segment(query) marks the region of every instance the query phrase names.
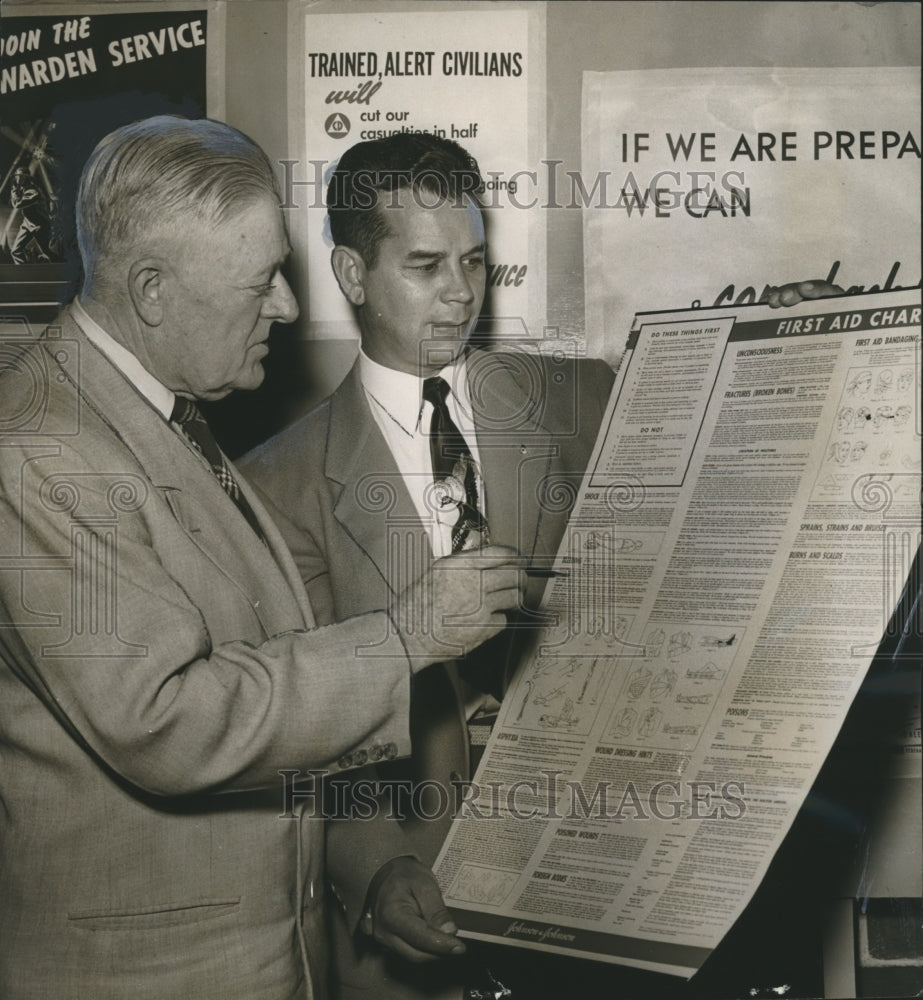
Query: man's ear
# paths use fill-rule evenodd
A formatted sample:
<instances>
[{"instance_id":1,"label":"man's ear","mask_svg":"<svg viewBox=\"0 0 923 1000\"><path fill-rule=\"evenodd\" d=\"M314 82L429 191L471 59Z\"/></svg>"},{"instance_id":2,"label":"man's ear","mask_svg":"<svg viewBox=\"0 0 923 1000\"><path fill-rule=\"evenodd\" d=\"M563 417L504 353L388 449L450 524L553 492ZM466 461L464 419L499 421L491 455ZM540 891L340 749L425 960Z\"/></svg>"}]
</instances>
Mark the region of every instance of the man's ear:
<instances>
[{"instance_id":1,"label":"man's ear","mask_svg":"<svg viewBox=\"0 0 923 1000\"><path fill-rule=\"evenodd\" d=\"M366 271L365 263L361 255L355 249L341 245L336 245L332 251L331 262L333 270L340 288L345 297L355 306L361 306L365 301L365 295L364 282Z\"/></svg>"},{"instance_id":2,"label":"man's ear","mask_svg":"<svg viewBox=\"0 0 923 1000\"><path fill-rule=\"evenodd\" d=\"M148 327L158 327L163 320L164 310L164 262L156 258L148 258L133 263L129 271L129 293L136 312Z\"/></svg>"}]
</instances>

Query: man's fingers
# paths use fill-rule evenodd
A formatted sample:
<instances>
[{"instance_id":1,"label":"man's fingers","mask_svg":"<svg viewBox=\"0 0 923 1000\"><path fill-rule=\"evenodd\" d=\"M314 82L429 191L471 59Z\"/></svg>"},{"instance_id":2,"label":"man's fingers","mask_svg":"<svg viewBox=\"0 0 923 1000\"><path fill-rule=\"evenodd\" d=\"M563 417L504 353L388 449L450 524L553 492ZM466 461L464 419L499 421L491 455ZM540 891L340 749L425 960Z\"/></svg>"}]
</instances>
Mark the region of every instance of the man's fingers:
<instances>
[{"instance_id":1,"label":"man's fingers","mask_svg":"<svg viewBox=\"0 0 923 1000\"><path fill-rule=\"evenodd\" d=\"M493 594L499 591L520 590L523 579L521 568L505 567L501 569L486 571L481 574L483 593L488 594Z\"/></svg>"},{"instance_id":2,"label":"man's fingers","mask_svg":"<svg viewBox=\"0 0 923 1000\"><path fill-rule=\"evenodd\" d=\"M760 301L761 304L766 304L773 308L777 308L781 305L779 297L781 289L777 287L767 287Z\"/></svg>"},{"instance_id":3,"label":"man's fingers","mask_svg":"<svg viewBox=\"0 0 923 1000\"><path fill-rule=\"evenodd\" d=\"M810 300L846 294L842 288L823 279L815 279L806 281L794 282L775 287L768 287L761 301L773 308L785 307L793 305L805 300Z\"/></svg>"},{"instance_id":4,"label":"man's fingers","mask_svg":"<svg viewBox=\"0 0 923 1000\"><path fill-rule=\"evenodd\" d=\"M490 545L477 549L472 549L446 557L439 561L443 566L484 570L506 566L525 567L528 563L527 557L521 555L514 549L505 546L495 545Z\"/></svg>"},{"instance_id":5,"label":"man's fingers","mask_svg":"<svg viewBox=\"0 0 923 1000\"><path fill-rule=\"evenodd\" d=\"M442 893L434 877L427 872L426 876L419 879L413 886L414 895L417 901L422 918L430 927L439 929L442 933L453 934L457 933L457 928L444 901Z\"/></svg>"},{"instance_id":6,"label":"man's fingers","mask_svg":"<svg viewBox=\"0 0 923 1000\"><path fill-rule=\"evenodd\" d=\"M490 601L494 609L501 610L515 610L521 607L523 595L523 590L520 584L516 582L507 587L491 592L490 597Z\"/></svg>"},{"instance_id":7,"label":"man's fingers","mask_svg":"<svg viewBox=\"0 0 923 1000\"><path fill-rule=\"evenodd\" d=\"M400 857L387 862L376 876L370 891L373 895L373 934L376 940L411 962L423 962L437 956L460 955L466 950L464 944L455 937L457 929L443 901L441 892L430 869L413 857Z\"/></svg>"},{"instance_id":8,"label":"man's fingers","mask_svg":"<svg viewBox=\"0 0 923 1000\"><path fill-rule=\"evenodd\" d=\"M437 913L438 924L434 927L410 906L385 907L380 917L376 922L375 936L381 943L410 961L417 963L427 961L438 956L459 955L465 952L465 946L454 934L455 926L446 910ZM451 932L440 928L451 927Z\"/></svg>"},{"instance_id":9,"label":"man's fingers","mask_svg":"<svg viewBox=\"0 0 923 1000\"><path fill-rule=\"evenodd\" d=\"M489 544L478 549L469 551L464 555L474 555L484 559L494 559L501 561L512 559L518 560L524 558L514 548L497 544Z\"/></svg>"},{"instance_id":10,"label":"man's fingers","mask_svg":"<svg viewBox=\"0 0 923 1000\"><path fill-rule=\"evenodd\" d=\"M823 280L818 280L803 282L798 285L798 289L801 296L806 299L816 299L845 294L841 287Z\"/></svg>"},{"instance_id":11,"label":"man's fingers","mask_svg":"<svg viewBox=\"0 0 923 1000\"><path fill-rule=\"evenodd\" d=\"M462 647L469 651L501 631L508 622L502 611L521 607L528 560L511 548L492 544L480 550L467 551L436 560L430 572L400 595L396 610L404 641L416 669L421 669L431 662L460 654ZM428 635L411 628L415 614L433 623Z\"/></svg>"},{"instance_id":12,"label":"man's fingers","mask_svg":"<svg viewBox=\"0 0 923 1000\"><path fill-rule=\"evenodd\" d=\"M512 566L494 567L482 569L472 569L460 566L454 567L440 567L440 571L460 574L449 581L442 579L439 583L446 587L456 585L466 589L473 586L479 586L481 593L488 594L500 590L514 589L519 587L523 579L523 572L524 566ZM458 558L454 556L448 558L453 559Z\"/></svg>"},{"instance_id":13,"label":"man's fingers","mask_svg":"<svg viewBox=\"0 0 923 1000\"><path fill-rule=\"evenodd\" d=\"M465 946L457 939L451 939L454 943L451 948L441 948L437 950L431 944L432 950L419 949L414 947L401 938L388 938L378 937L380 943L396 954L408 961L417 964L421 964L452 956L459 956L465 953Z\"/></svg>"}]
</instances>

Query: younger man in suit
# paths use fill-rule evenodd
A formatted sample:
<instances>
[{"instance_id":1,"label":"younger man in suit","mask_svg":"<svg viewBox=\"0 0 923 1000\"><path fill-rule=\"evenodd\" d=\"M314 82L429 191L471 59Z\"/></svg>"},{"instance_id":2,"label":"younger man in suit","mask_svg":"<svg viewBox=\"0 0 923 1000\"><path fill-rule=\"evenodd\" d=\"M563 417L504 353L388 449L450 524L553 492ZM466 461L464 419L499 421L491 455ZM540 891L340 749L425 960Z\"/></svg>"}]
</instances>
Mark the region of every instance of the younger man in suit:
<instances>
[{"instance_id":1,"label":"younger man in suit","mask_svg":"<svg viewBox=\"0 0 923 1000\"><path fill-rule=\"evenodd\" d=\"M536 562L550 564L566 524L567 511L544 501L554 483L581 474L589 457L614 377L605 363L470 350L468 342L484 300L486 239L477 193L482 184L476 162L456 143L432 135L403 133L354 146L344 154L330 180L327 201L333 240L332 266L342 292L354 306L362 342L359 357L344 381L326 403L244 459L243 468L267 501L291 547L314 605L338 622L376 606L426 569L429 561L484 539L513 547ZM406 802L407 828L421 860L433 862L451 819L455 783L470 777L467 720L491 698L480 690L486 676L472 663L451 662L415 682L412 706L413 761L409 776L422 793ZM409 970L383 969L360 941L355 954L341 941L339 969L341 996L441 996L433 983L411 987ZM509 653L507 635L487 649L495 678ZM536 602L541 582L534 579L527 598Z\"/></svg>"}]
</instances>

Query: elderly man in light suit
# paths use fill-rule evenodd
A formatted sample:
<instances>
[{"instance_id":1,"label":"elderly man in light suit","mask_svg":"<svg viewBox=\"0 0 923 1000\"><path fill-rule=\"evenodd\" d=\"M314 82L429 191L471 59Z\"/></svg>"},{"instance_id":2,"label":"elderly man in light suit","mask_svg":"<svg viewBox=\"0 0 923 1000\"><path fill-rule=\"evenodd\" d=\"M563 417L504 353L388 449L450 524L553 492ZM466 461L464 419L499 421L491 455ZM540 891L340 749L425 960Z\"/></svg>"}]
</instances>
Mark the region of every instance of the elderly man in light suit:
<instances>
[{"instance_id":1,"label":"elderly man in light suit","mask_svg":"<svg viewBox=\"0 0 923 1000\"><path fill-rule=\"evenodd\" d=\"M315 617L285 544L257 498L219 451L192 402L259 385L270 324L295 320L298 307L280 270L289 250L270 165L250 139L220 123L158 117L120 129L101 141L84 170L78 200L78 232L86 279L79 297L38 341L1 345L0 388L0 995L6 1000L323 1000L325 982L327 876L353 927L364 912L367 929L411 959L463 951L434 881L390 822L333 823L325 874L324 824L311 770L334 772L408 752L408 703L412 676L453 649L495 636L520 598L517 561L503 549L440 561L426 580L338 625L315 629ZM449 609L462 623L443 625Z\"/></svg>"},{"instance_id":2,"label":"elderly man in light suit","mask_svg":"<svg viewBox=\"0 0 923 1000\"><path fill-rule=\"evenodd\" d=\"M453 549L456 506L441 507L429 436L436 404L428 398L427 377L442 377L448 414L472 453L477 507L491 541L514 547L541 565L550 566L566 525L567 507L552 499L585 469L614 377L605 362L465 350L484 300L486 239L476 193L482 182L476 163L458 144L432 135L404 133L354 146L344 154L330 180L327 202L334 243L332 266L342 291L355 308L361 337L360 356L340 387L319 408L246 457L242 466L265 500L291 547L316 609L339 621L369 610L406 584L407 560L394 558L397 551L417 553L416 571ZM415 682L412 709L413 759L399 774L426 791L404 803L405 826L422 861L433 862L451 821L455 785L470 778L468 720L488 698L481 689L500 691L504 669L511 663L509 634L482 647L481 663L448 663ZM458 996L449 972L386 967L359 938L351 946L340 933L338 972L341 997ZM527 592L530 604L536 604L543 580L533 577Z\"/></svg>"}]
</instances>

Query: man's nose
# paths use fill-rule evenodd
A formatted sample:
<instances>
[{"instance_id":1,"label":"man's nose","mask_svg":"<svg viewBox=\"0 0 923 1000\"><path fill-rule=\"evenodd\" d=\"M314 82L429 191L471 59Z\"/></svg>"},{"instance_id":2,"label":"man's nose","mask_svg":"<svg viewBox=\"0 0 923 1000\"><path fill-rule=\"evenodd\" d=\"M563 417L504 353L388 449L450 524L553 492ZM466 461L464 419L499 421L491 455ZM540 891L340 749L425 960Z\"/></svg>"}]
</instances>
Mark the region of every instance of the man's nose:
<instances>
[{"instance_id":1,"label":"man's nose","mask_svg":"<svg viewBox=\"0 0 923 1000\"><path fill-rule=\"evenodd\" d=\"M449 271L446 284L443 290L443 299L447 302L460 302L464 304L468 304L474 301L475 295L471 277L462 266L456 266Z\"/></svg>"},{"instance_id":2,"label":"man's nose","mask_svg":"<svg viewBox=\"0 0 923 1000\"><path fill-rule=\"evenodd\" d=\"M266 308L265 315L284 323L290 323L297 319L299 312L299 307L291 288L285 278L280 273L276 278L271 293L266 300Z\"/></svg>"}]
</instances>

